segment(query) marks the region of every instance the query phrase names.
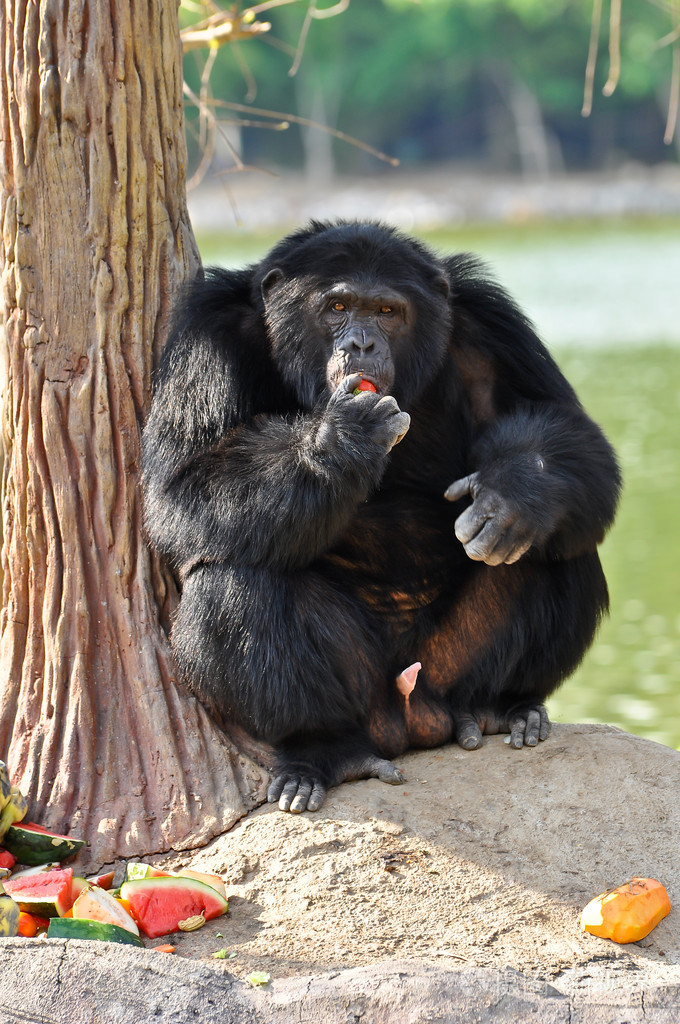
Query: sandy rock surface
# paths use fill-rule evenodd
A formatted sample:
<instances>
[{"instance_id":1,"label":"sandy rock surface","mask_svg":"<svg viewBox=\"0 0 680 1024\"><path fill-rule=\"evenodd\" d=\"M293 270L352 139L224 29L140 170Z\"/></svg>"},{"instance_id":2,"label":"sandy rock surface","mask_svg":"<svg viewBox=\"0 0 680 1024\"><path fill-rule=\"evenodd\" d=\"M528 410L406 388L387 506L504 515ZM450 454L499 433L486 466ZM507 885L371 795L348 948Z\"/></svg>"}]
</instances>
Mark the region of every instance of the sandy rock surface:
<instances>
[{"instance_id":1,"label":"sandy rock surface","mask_svg":"<svg viewBox=\"0 0 680 1024\"><path fill-rule=\"evenodd\" d=\"M0 1009L10 1011L7 977L13 978L12 992L40 993L44 1020L128 1024L119 1002L115 1017L91 1003L106 990L108 1007L122 971L127 979L119 995L132 1006L130 1022L195 1020L182 998L198 1009L200 1020L241 1021L406 1022L412 1020L524 1020L540 1011L539 1020L680 1021L680 909L675 910L641 943L622 946L578 932L578 912L593 896L636 875L656 877L667 887L673 907L680 904L680 753L608 727L561 725L537 749L512 750L498 737L487 738L481 751L466 752L455 746L407 755L399 763L409 779L402 788L367 780L334 789L320 812L294 816L263 806L200 852L152 859L172 869L181 865L218 872L225 877L230 913L192 933L175 935L176 956L93 943L5 940L3 947L13 966L0 977ZM72 985L88 993L90 1017L61 1017L56 994L72 974ZM267 971L273 982L255 991L244 981L252 971ZM490 1007L503 1005L509 1016L484 1016ZM23 1022L38 1004L21 1006Z\"/></svg>"}]
</instances>

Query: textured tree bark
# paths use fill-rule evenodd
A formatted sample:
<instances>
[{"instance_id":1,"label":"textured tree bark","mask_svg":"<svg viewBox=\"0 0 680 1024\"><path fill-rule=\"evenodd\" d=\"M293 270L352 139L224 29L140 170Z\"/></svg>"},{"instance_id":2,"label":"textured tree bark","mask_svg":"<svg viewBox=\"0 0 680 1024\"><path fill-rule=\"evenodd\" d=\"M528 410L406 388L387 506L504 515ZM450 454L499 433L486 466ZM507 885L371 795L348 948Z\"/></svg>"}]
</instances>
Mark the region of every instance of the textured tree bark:
<instances>
[{"instance_id":1,"label":"textured tree bark","mask_svg":"<svg viewBox=\"0 0 680 1024\"><path fill-rule=\"evenodd\" d=\"M186 207L181 60L175 0L6 0L0 15L0 150L4 340L3 610L0 625L0 755L7 758L15 782L30 799L30 818L57 830L69 830L91 842L90 862L200 845L229 826L262 795L264 773L212 725L202 707L176 687L168 644L158 614L169 593L142 540L139 486L139 429L149 402L152 365L163 341L169 304L181 281L199 265Z\"/></svg>"}]
</instances>

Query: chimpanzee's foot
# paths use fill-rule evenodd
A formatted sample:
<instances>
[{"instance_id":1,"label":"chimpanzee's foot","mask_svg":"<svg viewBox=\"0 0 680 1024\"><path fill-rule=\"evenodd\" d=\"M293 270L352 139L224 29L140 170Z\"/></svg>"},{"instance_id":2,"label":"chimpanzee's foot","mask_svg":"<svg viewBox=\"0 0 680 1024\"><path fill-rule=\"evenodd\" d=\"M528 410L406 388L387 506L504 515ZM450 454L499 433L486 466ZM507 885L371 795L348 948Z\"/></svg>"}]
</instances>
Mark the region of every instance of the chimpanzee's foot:
<instances>
[{"instance_id":1,"label":"chimpanzee's foot","mask_svg":"<svg viewBox=\"0 0 680 1024\"><path fill-rule=\"evenodd\" d=\"M455 733L458 743L465 749L472 750L481 746L483 734L509 733L505 742L518 749L525 745L533 746L547 738L550 732L550 721L545 707L541 704L527 703L512 707L502 716L494 712L482 711L460 713L455 716Z\"/></svg>"},{"instance_id":2,"label":"chimpanzee's foot","mask_svg":"<svg viewBox=\"0 0 680 1024\"><path fill-rule=\"evenodd\" d=\"M324 771L302 756L298 759L280 757L277 771L268 791L268 803L278 802L280 809L295 813L318 810L323 803L328 789L345 781L367 778L375 778L392 785L402 785L406 776L391 762L371 753L358 756L347 755Z\"/></svg>"},{"instance_id":3,"label":"chimpanzee's foot","mask_svg":"<svg viewBox=\"0 0 680 1024\"><path fill-rule=\"evenodd\" d=\"M319 809L323 803L327 792L325 784L311 775L293 771L284 771L274 777L269 787L267 797L269 803L278 802L280 810L299 813L305 810L314 811Z\"/></svg>"},{"instance_id":4,"label":"chimpanzee's foot","mask_svg":"<svg viewBox=\"0 0 680 1024\"><path fill-rule=\"evenodd\" d=\"M509 710L499 731L511 733L504 741L519 750L523 745L533 746L547 738L551 729L551 724L545 707L541 704L522 704Z\"/></svg>"}]
</instances>

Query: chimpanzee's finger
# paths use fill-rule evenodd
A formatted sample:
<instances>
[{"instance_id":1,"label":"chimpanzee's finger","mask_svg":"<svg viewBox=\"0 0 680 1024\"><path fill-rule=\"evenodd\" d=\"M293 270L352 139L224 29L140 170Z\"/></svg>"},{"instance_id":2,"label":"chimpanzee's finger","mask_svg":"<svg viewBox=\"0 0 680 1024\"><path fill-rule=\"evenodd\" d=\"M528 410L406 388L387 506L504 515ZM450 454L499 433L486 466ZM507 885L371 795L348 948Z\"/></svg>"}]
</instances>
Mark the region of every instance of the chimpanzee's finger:
<instances>
[{"instance_id":1,"label":"chimpanzee's finger","mask_svg":"<svg viewBox=\"0 0 680 1024\"><path fill-rule=\"evenodd\" d=\"M267 795L267 799L269 803L277 802L285 784L288 780L288 775L284 774L280 774L273 779L268 789Z\"/></svg>"},{"instance_id":2,"label":"chimpanzee's finger","mask_svg":"<svg viewBox=\"0 0 680 1024\"><path fill-rule=\"evenodd\" d=\"M519 715L511 720L510 744L513 748L520 749L524 744L524 738L527 726L527 720Z\"/></svg>"},{"instance_id":3,"label":"chimpanzee's finger","mask_svg":"<svg viewBox=\"0 0 680 1024\"><path fill-rule=\"evenodd\" d=\"M296 776L288 780L284 786L279 799L279 808L282 810L289 810L294 799L297 794L301 782L300 778Z\"/></svg>"},{"instance_id":4,"label":"chimpanzee's finger","mask_svg":"<svg viewBox=\"0 0 680 1024\"><path fill-rule=\"evenodd\" d=\"M313 784L312 791L307 804L307 810L312 811L318 810L324 802L326 794L326 788L318 781Z\"/></svg>"},{"instance_id":5,"label":"chimpanzee's finger","mask_svg":"<svg viewBox=\"0 0 680 1024\"><path fill-rule=\"evenodd\" d=\"M371 771L370 776L390 785L402 785L406 780L404 773L395 765L391 761L384 759L376 759L375 765Z\"/></svg>"},{"instance_id":6,"label":"chimpanzee's finger","mask_svg":"<svg viewBox=\"0 0 680 1024\"><path fill-rule=\"evenodd\" d=\"M303 776L300 781L295 795L290 804L290 811L293 813L299 813L307 809L309 800L313 789L313 781L309 778Z\"/></svg>"},{"instance_id":7,"label":"chimpanzee's finger","mask_svg":"<svg viewBox=\"0 0 680 1024\"><path fill-rule=\"evenodd\" d=\"M456 739L460 746L467 750L471 750L476 749L482 745L482 732L478 723L474 717L470 714L465 713L457 716L455 729L456 735Z\"/></svg>"},{"instance_id":8,"label":"chimpanzee's finger","mask_svg":"<svg viewBox=\"0 0 680 1024\"><path fill-rule=\"evenodd\" d=\"M450 501L454 501L458 500L466 495L471 493L472 488L479 478L479 473L472 473L465 477L453 482L444 493L444 497Z\"/></svg>"}]
</instances>

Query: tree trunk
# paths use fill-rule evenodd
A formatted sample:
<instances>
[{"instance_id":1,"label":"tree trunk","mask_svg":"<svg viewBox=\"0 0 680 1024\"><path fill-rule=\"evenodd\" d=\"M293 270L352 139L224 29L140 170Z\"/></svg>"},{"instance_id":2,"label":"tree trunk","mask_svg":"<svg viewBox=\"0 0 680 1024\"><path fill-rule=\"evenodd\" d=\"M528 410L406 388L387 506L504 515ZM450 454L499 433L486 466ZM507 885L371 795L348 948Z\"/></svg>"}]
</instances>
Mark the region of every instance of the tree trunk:
<instances>
[{"instance_id":1,"label":"tree trunk","mask_svg":"<svg viewBox=\"0 0 680 1024\"><path fill-rule=\"evenodd\" d=\"M29 817L52 829L69 831L90 841L90 863L199 845L227 828L262 795L264 773L213 726L200 704L177 688L166 636L159 623L159 604L167 602L168 590L142 539L139 485L140 427L149 404L151 369L163 341L170 301L184 278L198 268L198 255L186 211L181 59L175 0L4 0L0 84L0 152L5 374L3 390L4 479L3 610L0 625L0 752L30 803Z\"/></svg>"}]
</instances>

